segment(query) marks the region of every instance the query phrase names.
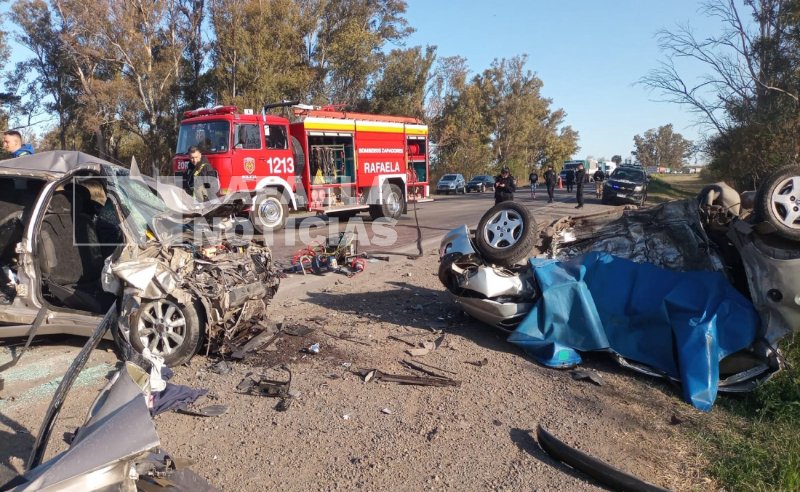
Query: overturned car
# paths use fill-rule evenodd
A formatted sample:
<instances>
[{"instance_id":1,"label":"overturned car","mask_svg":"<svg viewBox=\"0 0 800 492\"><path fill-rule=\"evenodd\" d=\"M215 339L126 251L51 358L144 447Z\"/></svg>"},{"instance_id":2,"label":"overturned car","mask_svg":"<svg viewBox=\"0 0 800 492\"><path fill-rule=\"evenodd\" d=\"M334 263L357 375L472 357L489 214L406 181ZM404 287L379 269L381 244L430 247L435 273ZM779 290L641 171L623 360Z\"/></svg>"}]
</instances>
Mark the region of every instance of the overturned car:
<instances>
[{"instance_id":1,"label":"overturned car","mask_svg":"<svg viewBox=\"0 0 800 492\"><path fill-rule=\"evenodd\" d=\"M120 308L120 323L111 330L122 353L147 349L171 366L187 362L207 341L210 349L225 349L226 343L265 314L267 304L277 290L279 281L268 246L254 242L246 233L250 224L235 219L243 203L233 202L196 203L175 185L153 181L125 168L79 152L48 152L0 162L0 338L62 333L87 336L114 301Z\"/></svg>"},{"instance_id":2,"label":"overturned car","mask_svg":"<svg viewBox=\"0 0 800 492\"><path fill-rule=\"evenodd\" d=\"M710 410L718 391L747 392L771 377L780 367L780 355L774 343L800 326L800 212L800 168L795 166L777 171L764 182L757 193L740 194L723 183L707 186L696 199L678 200L647 209L615 209L595 215L562 218L539 228L527 209L518 203L499 204L487 212L473 231L464 226L447 233L441 244L439 278L465 311L477 319L508 332L510 340L543 365L568 368L581 362L579 351L607 350L625 367L683 383L684 398L700 409Z\"/></svg>"}]
</instances>

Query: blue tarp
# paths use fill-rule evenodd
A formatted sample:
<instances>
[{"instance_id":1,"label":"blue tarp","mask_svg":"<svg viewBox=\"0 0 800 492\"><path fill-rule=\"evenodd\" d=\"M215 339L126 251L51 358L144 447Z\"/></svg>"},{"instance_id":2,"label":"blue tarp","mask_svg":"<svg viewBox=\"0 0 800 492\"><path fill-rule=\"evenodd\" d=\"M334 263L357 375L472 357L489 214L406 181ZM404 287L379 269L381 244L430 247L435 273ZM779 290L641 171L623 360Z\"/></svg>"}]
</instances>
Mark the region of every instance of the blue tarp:
<instances>
[{"instance_id":1,"label":"blue tarp","mask_svg":"<svg viewBox=\"0 0 800 492\"><path fill-rule=\"evenodd\" d=\"M537 361L551 367L568 367L581 362L577 351L610 350L629 360L645 364L681 381L685 400L703 411L710 410L716 397L719 374L719 360L751 345L757 333L759 318L751 302L742 295L718 272L680 272L663 269L650 264L640 264L605 253L592 252L564 262L531 259L542 295L530 313L510 336L509 341L520 346Z\"/></svg>"}]
</instances>

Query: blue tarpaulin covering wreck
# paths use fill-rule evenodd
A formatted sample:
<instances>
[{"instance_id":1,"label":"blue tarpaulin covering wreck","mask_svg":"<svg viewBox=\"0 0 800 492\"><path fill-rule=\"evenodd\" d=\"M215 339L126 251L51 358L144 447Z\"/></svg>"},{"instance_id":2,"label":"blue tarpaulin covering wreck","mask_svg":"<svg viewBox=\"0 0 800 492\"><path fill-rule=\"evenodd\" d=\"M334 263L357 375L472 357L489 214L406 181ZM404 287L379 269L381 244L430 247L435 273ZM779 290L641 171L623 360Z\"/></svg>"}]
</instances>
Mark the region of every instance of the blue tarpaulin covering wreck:
<instances>
[{"instance_id":1,"label":"blue tarpaulin covering wreck","mask_svg":"<svg viewBox=\"0 0 800 492\"><path fill-rule=\"evenodd\" d=\"M581 362L577 351L605 350L614 352L629 360L644 364L682 381L684 399L703 411L710 410L716 397L719 377L719 360L751 345L759 328L759 318L750 301L738 292L721 273L700 271L680 272L660 268L650 264L640 264L605 253L591 252L565 262L531 259L542 295L530 313L510 336L509 341L520 346L539 362L551 367L568 367Z\"/></svg>"}]
</instances>

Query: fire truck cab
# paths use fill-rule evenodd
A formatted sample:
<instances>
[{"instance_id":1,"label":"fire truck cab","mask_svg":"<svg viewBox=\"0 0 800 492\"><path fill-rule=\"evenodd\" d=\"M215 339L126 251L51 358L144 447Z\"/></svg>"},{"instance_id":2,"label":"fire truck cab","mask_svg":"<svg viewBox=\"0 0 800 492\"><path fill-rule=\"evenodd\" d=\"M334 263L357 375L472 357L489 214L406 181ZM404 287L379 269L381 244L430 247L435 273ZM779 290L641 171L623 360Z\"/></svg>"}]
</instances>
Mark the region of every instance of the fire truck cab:
<instances>
[{"instance_id":1,"label":"fire truck cab","mask_svg":"<svg viewBox=\"0 0 800 492\"><path fill-rule=\"evenodd\" d=\"M250 218L261 231L282 229L285 225L290 210L303 210L348 217L367 210L373 218L385 217L396 219L406 211L408 201L429 197L428 128L415 118L341 112L302 105L293 105L291 119L265 114L254 114L249 109L241 113L233 106L221 106L186 112L180 128L173 169L176 174L184 174L189 164L188 149L196 146L217 172L219 180L218 195L242 198L250 203Z\"/></svg>"}]
</instances>

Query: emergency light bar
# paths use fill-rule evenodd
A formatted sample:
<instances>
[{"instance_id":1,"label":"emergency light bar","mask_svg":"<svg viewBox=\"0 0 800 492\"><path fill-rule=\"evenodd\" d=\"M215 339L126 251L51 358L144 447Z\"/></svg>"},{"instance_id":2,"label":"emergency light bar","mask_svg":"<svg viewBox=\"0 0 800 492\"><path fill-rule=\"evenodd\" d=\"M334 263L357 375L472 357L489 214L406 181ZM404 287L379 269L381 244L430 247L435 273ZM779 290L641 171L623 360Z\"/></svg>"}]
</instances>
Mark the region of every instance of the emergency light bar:
<instances>
[{"instance_id":1,"label":"emergency light bar","mask_svg":"<svg viewBox=\"0 0 800 492\"><path fill-rule=\"evenodd\" d=\"M210 108L203 108L184 112L184 118L203 116L209 115L224 114L234 113L238 110L236 106L217 106Z\"/></svg>"}]
</instances>

